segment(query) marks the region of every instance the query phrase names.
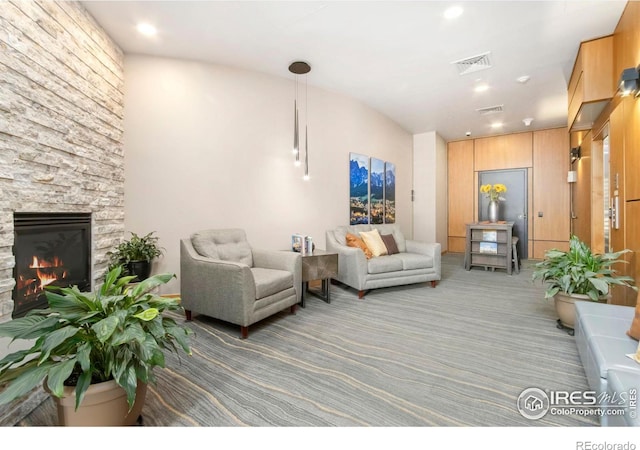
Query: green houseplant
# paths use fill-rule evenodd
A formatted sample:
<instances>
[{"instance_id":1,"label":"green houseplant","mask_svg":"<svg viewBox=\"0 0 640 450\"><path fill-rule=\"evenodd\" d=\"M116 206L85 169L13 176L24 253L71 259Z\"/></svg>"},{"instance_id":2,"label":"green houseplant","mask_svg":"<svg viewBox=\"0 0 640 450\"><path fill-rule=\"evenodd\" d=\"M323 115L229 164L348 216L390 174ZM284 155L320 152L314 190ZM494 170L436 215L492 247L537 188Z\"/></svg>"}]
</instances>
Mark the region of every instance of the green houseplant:
<instances>
[{"instance_id":1,"label":"green houseplant","mask_svg":"<svg viewBox=\"0 0 640 450\"><path fill-rule=\"evenodd\" d=\"M125 414L131 412L137 402L139 411L144 399L136 398L148 383L155 383L154 367L165 367L165 352L182 350L190 355L190 329L177 324L172 318L165 316L162 312L181 309L179 299L162 297L152 292L175 276L171 274L159 274L144 280L136 285L130 285L133 276L121 277L121 266L116 266L106 275L104 284L93 293L81 293L77 287L47 289L48 308L30 311L26 316L0 324L0 336L16 339L35 340L31 348L10 354L0 361L0 387L5 386L0 393L0 405L24 395L42 383L55 400L71 397L76 411L80 411L87 394L94 385L110 383L119 391ZM105 420L107 425L123 425L124 415L120 406L120 417ZM59 408L59 420L68 425L61 417ZM93 425L106 424L99 422Z\"/></svg>"},{"instance_id":2,"label":"green houseplant","mask_svg":"<svg viewBox=\"0 0 640 450\"><path fill-rule=\"evenodd\" d=\"M130 231L131 237L127 240L125 240L118 245L115 250L107 252L109 260L109 270L113 269L117 264L123 266L123 276L130 275L136 276L138 281L148 278L150 274L152 262L154 259L163 255L163 250L159 245L159 238L152 232L142 236Z\"/></svg>"},{"instance_id":3,"label":"green houseplant","mask_svg":"<svg viewBox=\"0 0 640 450\"><path fill-rule=\"evenodd\" d=\"M621 256L631 251L627 249L615 252L596 254L583 242L573 234L570 239L568 251L553 249L546 252L543 260L535 264L532 277L534 281L539 280L546 285L545 298L553 298L559 318L558 323L560 328L573 329L575 319L574 300L606 301L612 286L627 286L637 291L633 278L625 275L620 275L612 266L617 263L627 263Z\"/></svg>"}]
</instances>

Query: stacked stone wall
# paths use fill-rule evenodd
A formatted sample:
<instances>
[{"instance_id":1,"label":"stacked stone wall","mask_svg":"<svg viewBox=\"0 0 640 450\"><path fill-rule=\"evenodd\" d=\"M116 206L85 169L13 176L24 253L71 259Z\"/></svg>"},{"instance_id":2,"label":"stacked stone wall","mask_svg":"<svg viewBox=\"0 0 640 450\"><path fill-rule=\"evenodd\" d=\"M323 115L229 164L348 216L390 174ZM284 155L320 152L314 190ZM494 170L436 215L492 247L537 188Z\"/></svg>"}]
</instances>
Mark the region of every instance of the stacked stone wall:
<instances>
[{"instance_id":1,"label":"stacked stone wall","mask_svg":"<svg viewBox=\"0 0 640 450\"><path fill-rule=\"evenodd\" d=\"M107 265L106 253L120 241L124 234L124 159L123 138L124 61L122 52L79 3L63 1L0 1L0 321L9 320L13 309L12 293L15 282L13 275L15 260L13 253L14 236L13 219L14 212L87 212L92 214L92 277L94 285L100 280Z\"/></svg>"}]
</instances>

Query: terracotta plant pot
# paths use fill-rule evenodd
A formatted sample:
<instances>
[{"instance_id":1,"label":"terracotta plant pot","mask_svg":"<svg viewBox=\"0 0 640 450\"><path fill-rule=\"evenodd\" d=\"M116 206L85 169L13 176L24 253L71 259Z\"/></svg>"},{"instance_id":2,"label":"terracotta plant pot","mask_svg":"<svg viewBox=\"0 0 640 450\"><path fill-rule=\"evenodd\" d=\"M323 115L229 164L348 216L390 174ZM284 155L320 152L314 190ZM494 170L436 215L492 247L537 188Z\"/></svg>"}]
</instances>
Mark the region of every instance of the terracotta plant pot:
<instances>
[{"instance_id":1,"label":"terracotta plant pot","mask_svg":"<svg viewBox=\"0 0 640 450\"><path fill-rule=\"evenodd\" d=\"M572 294L570 295L559 291L554 297L555 306L558 317L562 325L567 328L574 329L575 321L575 301L593 301L589 296L580 294ZM602 297L600 301L602 303L607 303L607 297Z\"/></svg>"},{"instance_id":2,"label":"terracotta plant pot","mask_svg":"<svg viewBox=\"0 0 640 450\"><path fill-rule=\"evenodd\" d=\"M127 426L134 425L140 416L145 400L148 385L139 381L136 393L136 399L132 409L129 413L126 392L112 380L105 382L91 385L87 391L84 398L76 412L75 405L75 387L65 387L64 395L60 398L51 395L57 405L59 426ZM45 382L45 390L50 393L47 388Z\"/></svg>"}]
</instances>

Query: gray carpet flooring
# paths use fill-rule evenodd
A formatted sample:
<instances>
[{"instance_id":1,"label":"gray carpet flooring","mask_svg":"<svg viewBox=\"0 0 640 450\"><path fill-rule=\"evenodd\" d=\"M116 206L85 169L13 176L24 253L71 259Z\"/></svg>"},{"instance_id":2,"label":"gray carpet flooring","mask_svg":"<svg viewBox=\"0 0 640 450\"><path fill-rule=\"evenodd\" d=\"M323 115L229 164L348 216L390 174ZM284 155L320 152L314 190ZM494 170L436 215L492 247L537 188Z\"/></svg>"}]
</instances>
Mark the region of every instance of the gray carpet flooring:
<instances>
[{"instance_id":1,"label":"gray carpet flooring","mask_svg":"<svg viewBox=\"0 0 640 450\"><path fill-rule=\"evenodd\" d=\"M248 340L238 339L238 327L197 315L189 325L194 330L192 357L170 355L167 369L157 370L158 384L150 387L143 412L144 426L229 427L243 426L336 427L400 427L597 426L597 418L548 415L536 422L522 417L516 409L517 396L529 386L552 390L583 390L588 388L573 337L556 328L554 306L543 298L543 286L531 282L531 263L525 262L520 274L507 275L504 271L486 271L479 267L465 272L461 255L443 255L443 278L436 288L424 284L373 290L359 301L355 290L339 285L331 286L331 304L311 296L295 316L285 311L251 327ZM55 408L49 399L18 424L24 426L47 426L55 424Z\"/></svg>"}]
</instances>

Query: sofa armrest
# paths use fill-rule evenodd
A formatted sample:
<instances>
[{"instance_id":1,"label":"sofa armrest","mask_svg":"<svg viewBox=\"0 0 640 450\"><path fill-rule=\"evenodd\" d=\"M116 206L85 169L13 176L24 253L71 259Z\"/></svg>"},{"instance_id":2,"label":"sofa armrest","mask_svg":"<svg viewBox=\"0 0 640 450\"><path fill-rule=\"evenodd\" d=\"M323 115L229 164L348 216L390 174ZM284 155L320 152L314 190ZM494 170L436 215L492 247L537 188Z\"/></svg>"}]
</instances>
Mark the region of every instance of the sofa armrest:
<instances>
[{"instance_id":1,"label":"sofa armrest","mask_svg":"<svg viewBox=\"0 0 640 450\"><path fill-rule=\"evenodd\" d=\"M199 255L195 250L188 239L181 241L180 273L181 299L182 306L186 309L212 316L235 323L245 323L253 312L256 296L255 284L252 274L248 265L230 261L217 260Z\"/></svg>"},{"instance_id":2,"label":"sofa armrest","mask_svg":"<svg viewBox=\"0 0 640 450\"><path fill-rule=\"evenodd\" d=\"M428 243L412 240L406 240L406 248L408 253L414 253L421 254L429 256L433 258L434 268L436 272L439 280L441 277L441 243Z\"/></svg>"},{"instance_id":3,"label":"sofa armrest","mask_svg":"<svg viewBox=\"0 0 640 450\"><path fill-rule=\"evenodd\" d=\"M332 232L326 232L326 241L327 251L338 254L338 280L350 286L360 290L364 289L365 281L368 270L368 266L366 257L364 253L361 249L340 244L335 238Z\"/></svg>"},{"instance_id":4,"label":"sofa armrest","mask_svg":"<svg viewBox=\"0 0 640 450\"><path fill-rule=\"evenodd\" d=\"M252 249L254 267L258 267L286 271L293 273L294 283L294 287L299 301L301 300L302 290L302 263L301 254L291 251L265 250L261 249Z\"/></svg>"}]
</instances>

